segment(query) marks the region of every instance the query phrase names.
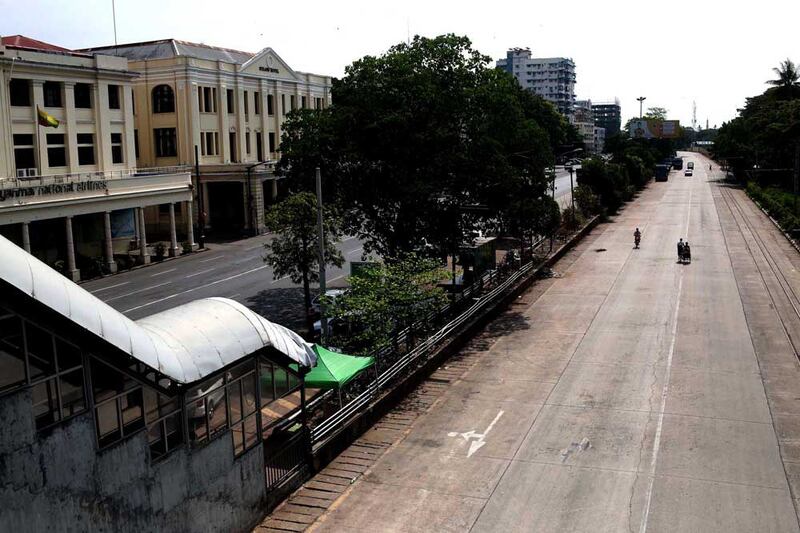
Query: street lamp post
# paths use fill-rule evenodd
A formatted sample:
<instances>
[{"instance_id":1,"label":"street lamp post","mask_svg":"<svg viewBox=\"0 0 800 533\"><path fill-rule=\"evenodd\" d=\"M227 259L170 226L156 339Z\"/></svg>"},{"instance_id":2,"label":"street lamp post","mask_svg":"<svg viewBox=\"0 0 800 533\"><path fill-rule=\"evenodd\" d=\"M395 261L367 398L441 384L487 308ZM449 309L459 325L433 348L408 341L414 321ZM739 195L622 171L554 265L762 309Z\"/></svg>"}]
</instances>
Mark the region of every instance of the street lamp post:
<instances>
[{"instance_id":1,"label":"street lamp post","mask_svg":"<svg viewBox=\"0 0 800 533\"><path fill-rule=\"evenodd\" d=\"M640 105L640 119L644 118L643 117L643 114L642 109L643 101L647 98L643 96L636 98Z\"/></svg>"},{"instance_id":2,"label":"street lamp post","mask_svg":"<svg viewBox=\"0 0 800 533\"><path fill-rule=\"evenodd\" d=\"M324 346L324 342L327 337L327 319L324 299L326 292L325 252L322 199L321 168L317 167L316 172L317 217L318 231L319 257L319 278L320 300L320 343Z\"/></svg>"},{"instance_id":3,"label":"street lamp post","mask_svg":"<svg viewBox=\"0 0 800 533\"><path fill-rule=\"evenodd\" d=\"M574 169L570 165L568 169L570 177L570 186L571 202L573 221L574 223L575 213L575 207L574 190L573 175Z\"/></svg>"}]
</instances>

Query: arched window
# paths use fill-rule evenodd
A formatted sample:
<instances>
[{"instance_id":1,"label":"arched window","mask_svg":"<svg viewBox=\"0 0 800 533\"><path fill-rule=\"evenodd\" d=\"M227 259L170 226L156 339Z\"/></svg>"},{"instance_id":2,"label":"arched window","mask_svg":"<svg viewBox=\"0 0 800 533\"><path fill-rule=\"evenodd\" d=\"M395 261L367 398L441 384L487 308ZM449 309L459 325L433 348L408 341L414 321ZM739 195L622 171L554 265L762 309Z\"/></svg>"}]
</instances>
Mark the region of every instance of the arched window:
<instances>
[{"instance_id":1,"label":"arched window","mask_svg":"<svg viewBox=\"0 0 800 533\"><path fill-rule=\"evenodd\" d=\"M174 94L172 88L168 85L157 85L152 91L152 97L153 113L171 113L175 111Z\"/></svg>"}]
</instances>

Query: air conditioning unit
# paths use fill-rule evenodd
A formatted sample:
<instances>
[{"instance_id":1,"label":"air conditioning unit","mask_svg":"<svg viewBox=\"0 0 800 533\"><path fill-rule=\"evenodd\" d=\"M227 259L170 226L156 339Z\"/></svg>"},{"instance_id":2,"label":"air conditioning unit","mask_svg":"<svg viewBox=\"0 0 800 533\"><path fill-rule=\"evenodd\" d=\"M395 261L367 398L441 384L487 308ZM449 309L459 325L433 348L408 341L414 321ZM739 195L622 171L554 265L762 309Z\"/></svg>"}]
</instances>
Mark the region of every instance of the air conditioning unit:
<instances>
[{"instance_id":1,"label":"air conditioning unit","mask_svg":"<svg viewBox=\"0 0 800 533\"><path fill-rule=\"evenodd\" d=\"M15 175L19 178L24 177L33 177L37 176L38 173L36 168L29 168L25 169L17 169L17 174Z\"/></svg>"}]
</instances>

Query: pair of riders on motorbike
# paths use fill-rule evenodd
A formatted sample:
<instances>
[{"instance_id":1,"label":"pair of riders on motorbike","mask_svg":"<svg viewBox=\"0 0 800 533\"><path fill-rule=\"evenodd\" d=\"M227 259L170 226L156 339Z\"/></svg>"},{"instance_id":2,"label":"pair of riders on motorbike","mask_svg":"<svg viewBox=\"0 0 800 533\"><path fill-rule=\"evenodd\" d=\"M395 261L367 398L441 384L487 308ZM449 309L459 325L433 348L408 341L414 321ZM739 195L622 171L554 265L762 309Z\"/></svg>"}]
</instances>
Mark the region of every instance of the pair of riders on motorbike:
<instances>
[{"instance_id":1,"label":"pair of riders on motorbike","mask_svg":"<svg viewBox=\"0 0 800 533\"><path fill-rule=\"evenodd\" d=\"M684 241L681 237L677 245L678 256L678 260L682 262L691 261L691 250L690 245L688 241ZM641 239L641 232L637 226L634 233L634 237L635 247L639 248L640 243Z\"/></svg>"}]
</instances>

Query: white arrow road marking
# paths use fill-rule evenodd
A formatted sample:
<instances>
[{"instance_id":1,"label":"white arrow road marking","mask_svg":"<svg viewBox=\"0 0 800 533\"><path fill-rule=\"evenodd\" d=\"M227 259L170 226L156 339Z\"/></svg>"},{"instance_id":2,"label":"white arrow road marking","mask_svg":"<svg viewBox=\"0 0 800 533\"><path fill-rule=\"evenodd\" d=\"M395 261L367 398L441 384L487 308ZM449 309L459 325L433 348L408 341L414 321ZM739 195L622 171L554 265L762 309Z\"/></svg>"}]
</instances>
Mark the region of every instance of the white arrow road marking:
<instances>
[{"instance_id":1,"label":"white arrow road marking","mask_svg":"<svg viewBox=\"0 0 800 533\"><path fill-rule=\"evenodd\" d=\"M457 432L449 432L447 436L454 437L461 437L466 441L471 441L467 456L469 458L482 447L486 444L485 439L494 426L504 413L501 409L496 416L483 433L477 433L473 430L461 433Z\"/></svg>"}]
</instances>

